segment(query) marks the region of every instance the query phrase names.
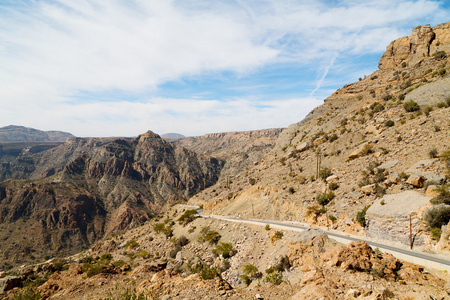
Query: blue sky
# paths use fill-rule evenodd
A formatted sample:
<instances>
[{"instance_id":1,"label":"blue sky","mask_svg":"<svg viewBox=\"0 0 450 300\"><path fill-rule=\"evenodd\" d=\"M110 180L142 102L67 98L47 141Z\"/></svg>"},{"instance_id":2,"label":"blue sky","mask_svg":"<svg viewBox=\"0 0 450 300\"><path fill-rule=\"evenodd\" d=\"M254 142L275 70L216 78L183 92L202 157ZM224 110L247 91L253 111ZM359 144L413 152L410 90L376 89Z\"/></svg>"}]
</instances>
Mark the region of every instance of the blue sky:
<instances>
[{"instance_id":1,"label":"blue sky","mask_svg":"<svg viewBox=\"0 0 450 300\"><path fill-rule=\"evenodd\" d=\"M338 88L376 70L379 58L392 40L410 34L415 26L427 24L435 25L450 21L449 4L444 1L421 0L375 1L217 0L39 0L0 0L0 126L21 125L47 130L64 130L79 136L135 136L148 130L159 133L176 132L186 135L199 135L212 132L237 131L281 127L297 122Z\"/></svg>"}]
</instances>

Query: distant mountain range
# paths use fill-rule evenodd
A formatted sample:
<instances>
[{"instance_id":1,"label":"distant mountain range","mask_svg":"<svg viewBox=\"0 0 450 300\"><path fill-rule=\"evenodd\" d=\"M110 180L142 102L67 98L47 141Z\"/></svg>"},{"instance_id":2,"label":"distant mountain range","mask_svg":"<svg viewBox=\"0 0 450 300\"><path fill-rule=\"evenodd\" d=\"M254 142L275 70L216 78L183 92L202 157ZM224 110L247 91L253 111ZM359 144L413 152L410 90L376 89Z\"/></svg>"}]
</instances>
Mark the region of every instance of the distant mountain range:
<instances>
[{"instance_id":1,"label":"distant mountain range","mask_svg":"<svg viewBox=\"0 0 450 300\"><path fill-rule=\"evenodd\" d=\"M70 137L76 137L70 133L59 131L43 131L35 129L22 126L11 125L2 127L0 129L0 142L24 142L47 141L64 141Z\"/></svg>"},{"instance_id":2,"label":"distant mountain range","mask_svg":"<svg viewBox=\"0 0 450 300\"><path fill-rule=\"evenodd\" d=\"M177 133L166 133L164 134L163 135L162 133L161 138L185 138L185 136L181 134Z\"/></svg>"}]
</instances>

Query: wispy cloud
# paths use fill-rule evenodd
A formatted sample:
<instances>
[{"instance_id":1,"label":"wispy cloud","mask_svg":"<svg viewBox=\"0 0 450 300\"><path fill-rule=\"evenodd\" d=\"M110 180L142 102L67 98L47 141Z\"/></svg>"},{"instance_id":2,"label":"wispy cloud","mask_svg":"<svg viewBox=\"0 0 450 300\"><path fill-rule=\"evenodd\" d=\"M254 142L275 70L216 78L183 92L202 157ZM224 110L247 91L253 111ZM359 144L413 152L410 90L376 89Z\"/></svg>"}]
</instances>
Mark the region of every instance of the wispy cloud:
<instances>
[{"instance_id":1,"label":"wispy cloud","mask_svg":"<svg viewBox=\"0 0 450 300\"><path fill-rule=\"evenodd\" d=\"M286 126L308 113L309 105L285 111L289 116L271 117L279 114L286 103L294 104L302 100L316 105L321 102L310 98L323 89L330 89L326 79L335 74L334 66L351 57L383 52L390 40L410 33L412 27L425 23L436 23L446 21L441 2L432 0L358 1L237 0L233 1L207 0L114 0L104 1L82 0L24 0L0 2L0 115L1 125L20 124L47 129L64 129L79 135L112 135L119 132L123 135L133 135L148 129L164 131L182 131L187 134L215 131ZM182 82L188 78L196 81L195 87L186 87L189 98L160 97L165 94L164 85L171 82ZM304 73L298 87L308 87L296 97L283 93L280 82L286 79L284 86L290 86L298 75ZM232 98L212 92L224 79L234 92ZM290 72L277 81L266 74L275 68ZM273 90L266 98L260 95L268 90ZM216 99L207 95L217 95Z\"/></svg>"}]
</instances>

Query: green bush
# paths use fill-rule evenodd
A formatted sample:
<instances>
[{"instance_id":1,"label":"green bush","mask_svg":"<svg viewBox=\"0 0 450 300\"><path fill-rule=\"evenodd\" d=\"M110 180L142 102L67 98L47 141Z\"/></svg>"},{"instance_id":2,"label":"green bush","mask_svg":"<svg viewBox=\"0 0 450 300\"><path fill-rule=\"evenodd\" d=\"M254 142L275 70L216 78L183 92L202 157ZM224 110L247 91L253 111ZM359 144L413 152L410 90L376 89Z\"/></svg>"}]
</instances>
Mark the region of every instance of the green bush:
<instances>
[{"instance_id":1,"label":"green bush","mask_svg":"<svg viewBox=\"0 0 450 300\"><path fill-rule=\"evenodd\" d=\"M435 191L439 192L439 194L431 199L430 201L431 203L436 205L439 204L445 204L450 205L450 185L448 184L443 184L445 185L440 185L435 188Z\"/></svg>"},{"instance_id":2,"label":"green bush","mask_svg":"<svg viewBox=\"0 0 450 300\"><path fill-rule=\"evenodd\" d=\"M287 255L283 256L281 256L279 262L274 266L274 270L278 272L282 272L289 269L291 266L291 264Z\"/></svg>"},{"instance_id":3,"label":"green bush","mask_svg":"<svg viewBox=\"0 0 450 300\"><path fill-rule=\"evenodd\" d=\"M176 239L173 241L176 246L182 247L188 244L189 243L189 239L188 239L183 235L181 236L177 239Z\"/></svg>"},{"instance_id":4,"label":"green bush","mask_svg":"<svg viewBox=\"0 0 450 300\"><path fill-rule=\"evenodd\" d=\"M213 254L217 256L222 255L223 258L229 258L235 254L235 251L231 243L225 243L221 242L220 244L216 245L214 249L212 250Z\"/></svg>"},{"instance_id":5,"label":"green bush","mask_svg":"<svg viewBox=\"0 0 450 300\"><path fill-rule=\"evenodd\" d=\"M366 225L366 221L365 217L366 213L370 206L371 205L364 207L361 211L357 213L356 219L359 224L363 227L367 226Z\"/></svg>"},{"instance_id":6,"label":"green bush","mask_svg":"<svg viewBox=\"0 0 450 300\"><path fill-rule=\"evenodd\" d=\"M327 205L335 196L335 195L331 190L330 192L321 194L318 197L317 195L317 199L316 199L319 204L323 206Z\"/></svg>"},{"instance_id":7,"label":"green bush","mask_svg":"<svg viewBox=\"0 0 450 300\"><path fill-rule=\"evenodd\" d=\"M420 110L420 106L414 101L410 100L410 101L404 104L404 107L405 111L410 112L412 112Z\"/></svg>"},{"instance_id":8,"label":"green bush","mask_svg":"<svg viewBox=\"0 0 450 300\"><path fill-rule=\"evenodd\" d=\"M153 230L157 233L163 232L165 228L165 225L162 223L155 223L153 228L155 229Z\"/></svg>"},{"instance_id":9,"label":"green bush","mask_svg":"<svg viewBox=\"0 0 450 300\"><path fill-rule=\"evenodd\" d=\"M429 116L431 111L433 110L433 107L429 105L426 105L424 108L424 112L426 116Z\"/></svg>"},{"instance_id":10,"label":"green bush","mask_svg":"<svg viewBox=\"0 0 450 300\"><path fill-rule=\"evenodd\" d=\"M179 218L178 220L179 224L185 226L189 223L196 219L197 210L195 209L191 209L193 210L188 210L183 213Z\"/></svg>"},{"instance_id":11,"label":"green bush","mask_svg":"<svg viewBox=\"0 0 450 300\"><path fill-rule=\"evenodd\" d=\"M268 231L270 230L270 225L268 224L265 225L265 230Z\"/></svg>"},{"instance_id":12,"label":"green bush","mask_svg":"<svg viewBox=\"0 0 450 300\"><path fill-rule=\"evenodd\" d=\"M438 151L434 146L433 148L429 150L428 154L430 158L437 158L438 156Z\"/></svg>"},{"instance_id":13,"label":"green bush","mask_svg":"<svg viewBox=\"0 0 450 300\"><path fill-rule=\"evenodd\" d=\"M437 60L445 59L446 57L447 56L445 51L437 51L437 52L433 54L434 58Z\"/></svg>"},{"instance_id":14,"label":"green bush","mask_svg":"<svg viewBox=\"0 0 450 300\"><path fill-rule=\"evenodd\" d=\"M326 179L327 178L332 175L332 173L330 169L326 168L319 170L319 177L323 180L325 181Z\"/></svg>"},{"instance_id":15,"label":"green bush","mask_svg":"<svg viewBox=\"0 0 450 300\"><path fill-rule=\"evenodd\" d=\"M221 236L218 232L209 230L209 226L208 226L201 229L198 239L201 242L208 242L208 243L213 245L217 244L221 237Z\"/></svg>"},{"instance_id":16,"label":"green bush","mask_svg":"<svg viewBox=\"0 0 450 300\"><path fill-rule=\"evenodd\" d=\"M437 103L436 107L437 105L437 108L442 108L446 107L446 104L444 102L441 102Z\"/></svg>"},{"instance_id":17,"label":"green bush","mask_svg":"<svg viewBox=\"0 0 450 300\"><path fill-rule=\"evenodd\" d=\"M204 265L200 273L203 279L205 280L209 280L213 279L218 275L218 271L214 268L208 265Z\"/></svg>"},{"instance_id":18,"label":"green bush","mask_svg":"<svg viewBox=\"0 0 450 300\"><path fill-rule=\"evenodd\" d=\"M431 234L433 239L435 240L439 240L441 236L441 229L439 228L432 228L430 231Z\"/></svg>"},{"instance_id":19,"label":"green bush","mask_svg":"<svg viewBox=\"0 0 450 300\"><path fill-rule=\"evenodd\" d=\"M251 264L246 264L243 269L244 274L250 276L252 278L257 278L258 275L261 274L256 266L255 266Z\"/></svg>"},{"instance_id":20,"label":"green bush","mask_svg":"<svg viewBox=\"0 0 450 300\"><path fill-rule=\"evenodd\" d=\"M140 245L133 239L134 240L127 241L127 242L124 246L124 248L134 249L135 248Z\"/></svg>"},{"instance_id":21,"label":"green bush","mask_svg":"<svg viewBox=\"0 0 450 300\"><path fill-rule=\"evenodd\" d=\"M441 228L442 225L447 225L450 219L450 205L441 204L431 208L426 211L423 217L426 222L430 228Z\"/></svg>"},{"instance_id":22,"label":"green bush","mask_svg":"<svg viewBox=\"0 0 450 300\"><path fill-rule=\"evenodd\" d=\"M338 135L335 133L331 135L328 140L330 141L328 142L333 142L338 139Z\"/></svg>"},{"instance_id":23,"label":"green bush","mask_svg":"<svg viewBox=\"0 0 450 300\"><path fill-rule=\"evenodd\" d=\"M388 121L385 121L384 125L387 127L391 127L395 125L395 122L391 120L386 120Z\"/></svg>"},{"instance_id":24,"label":"green bush","mask_svg":"<svg viewBox=\"0 0 450 300\"><path fill-rule=\"evenodd\" d=\"M276 231L272 237L271 238L271 243L273 244L278 240L282 239L283 235L284 236L283 232L279 231Z\"/></svg>"},{"instance_id":25,"label":"green bush","mask_svg":"<svg viewBox=\"0 0 450 300\"><path fill-rule=\"evenodd\" d=\"M380 103L375 103L371 105L370 108L373 113L377 113L383 111L385 109L384 105L383 105Z\"/></svg>"},{"instance_id":26,"label":"green bush","mask_svg":"<svg viewBox=\"0 0 450 300\"><path fill-rule=\"evenodd\" d=\"M275 285L280 285L283 281L283 277L281 273L273 272L275 273L268 274L265 279L264 281L268 283L271 283Z\"/></svg>"},{"instance_id":27,"label":"green bush","mask_svg":"<svg viewBox=\"0 0 450 300\"><path fill-rule=\"evenodd\" d=\"M17 292L14 294L12 299L15 300L37 300L41 299L40 291L38 292L34 291L31 287L27 287L27 288L22 289Z\"/></svg>"},{"instance_id":28,"label":"green bush","mask_svg":"<svg viewBox=\"0 0 450 300\"><path fill-rule=\"evenodd\" d=\"M339 187L338 183L333 182L331 183L330 183L328 187L329 187L329 189L333 191L334 190L338 189Z\"/></svg>"},{"instance_id":29,"label":"green bush","mask_svg":"<svg viewBox=\"0 0 450 300\"><path fill-rule=\"evenodd\" d=\"M245 275L241 275L240 278L241 282L246 286L249 286L252 281L249 276L244 274Z\"/></svg>"}]
</instances>

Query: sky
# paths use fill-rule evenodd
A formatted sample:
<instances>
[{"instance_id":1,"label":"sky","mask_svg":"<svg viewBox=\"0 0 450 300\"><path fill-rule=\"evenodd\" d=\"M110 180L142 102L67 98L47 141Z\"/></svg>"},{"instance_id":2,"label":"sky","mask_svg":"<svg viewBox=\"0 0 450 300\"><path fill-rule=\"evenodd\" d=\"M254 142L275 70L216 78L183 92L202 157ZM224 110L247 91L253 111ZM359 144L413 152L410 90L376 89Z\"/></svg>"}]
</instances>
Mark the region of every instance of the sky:
<instances>
[{"instance_id":1,"label":"sky","mask_svg":"<svg viewBox=\"0 0 450 300\"><path fill-rule=\"evenodd\" d=\"M400 37L410 35L415 26L427 24L432 26L450 21L450 1L414 0L319 1L270 0L0 0L0 126L19 125L45 130L67 131L77 136L136 136L149 130L160 134L174 132L189 136L216 132L239 131L286 127L299 121L337 89L375 71L381 56L390 42Z\"/></svg>"}]
</instances>

